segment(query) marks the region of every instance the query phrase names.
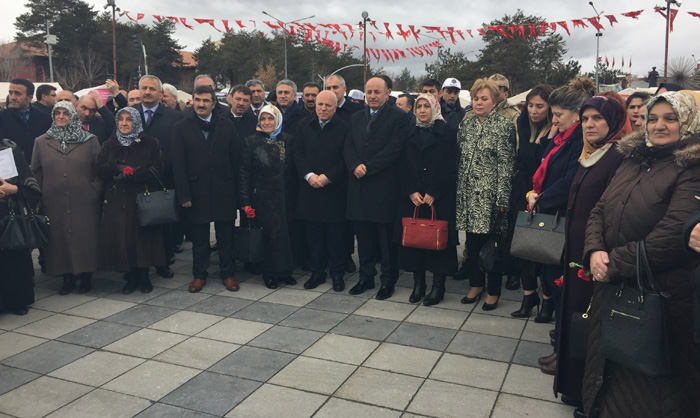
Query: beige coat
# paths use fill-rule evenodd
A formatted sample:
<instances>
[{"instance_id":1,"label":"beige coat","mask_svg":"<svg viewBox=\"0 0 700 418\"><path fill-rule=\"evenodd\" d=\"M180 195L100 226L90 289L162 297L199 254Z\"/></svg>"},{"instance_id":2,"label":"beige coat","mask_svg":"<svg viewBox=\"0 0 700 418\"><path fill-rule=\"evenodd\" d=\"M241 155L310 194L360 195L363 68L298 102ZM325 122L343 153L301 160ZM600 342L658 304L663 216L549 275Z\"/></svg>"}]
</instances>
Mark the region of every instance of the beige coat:
<instances>
[{"instance_id":1,"label":"beige coat","mask_svg":"<svg viewBox=\"0 0 700 418\"><path fill-rule=\"evenodd\" d=\"M76 274L86 272L93 272L97 270L99 225L100 221L100 183L94 174L94 167L100 148L97 138L94 137L83 143L69 144L65 155L58 141L45 134L36 139L31 164L31 168L42 190L45 190L42 197L40 211L49 217L51 228L51 243L45 251L46 271L48 275Z\"/></svg>"}]
</instances>

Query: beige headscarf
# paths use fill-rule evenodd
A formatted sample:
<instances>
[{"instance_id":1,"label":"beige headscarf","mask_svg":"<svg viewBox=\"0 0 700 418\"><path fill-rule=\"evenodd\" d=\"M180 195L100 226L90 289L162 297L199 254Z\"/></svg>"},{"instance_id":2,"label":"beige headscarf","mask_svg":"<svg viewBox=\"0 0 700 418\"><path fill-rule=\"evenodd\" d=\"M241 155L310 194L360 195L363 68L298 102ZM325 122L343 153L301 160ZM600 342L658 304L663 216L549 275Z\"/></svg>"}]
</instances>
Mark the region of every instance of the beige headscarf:
<instances>
[{"instance_id":1,"label":"beige headscarf","mask_svg":"<svg viewBox=\"0 0 700 418\"><path fill-rule=\"evenodd\" d=\"M700 132L700 112L694 98L682 92L669 91L654 97L648 102L645 116L645 120L648 121L650 109L660 100L665 101L672 107L679 119L681 140L685 140L694 134ZM648 148L653 146L649 140L649 136L648 129L645 128L645 142Z\"/></svg>"},{"instance_id":2,"label":"beige headscarf","mask_svg":"<svg viewBox=\"0 0 700 418\"><path fill-rule=\"evenodd\" d=\"M445 121L441 113L441 108L439 103L436 97L430 94L422 93L417 97L415 102L416 106L419 100L427 100L431 107L432 111L431 119L429 123L422 123L416 119L416 126L424 128L432 127L437 119L438 120ZM414 115L416 112L416 107L414 104Z\"/></svg>"},{"instance_id":3,"label":"beige headscarf","mask_svg":"<svg viewBox=\"0 0 700 418\"><path fill-rule=\"evenodd\" d=\"M273 132L269 135L271 139L275 140L279 133L281 132L283 123L283 115L277 107L273 105L266 105L261 108L258 117L258 121L263 113L267 113L273 116L275 121L275 128ZM259 122L256 129L256 130L262 132Z\"/></svg>"}]
</instances>

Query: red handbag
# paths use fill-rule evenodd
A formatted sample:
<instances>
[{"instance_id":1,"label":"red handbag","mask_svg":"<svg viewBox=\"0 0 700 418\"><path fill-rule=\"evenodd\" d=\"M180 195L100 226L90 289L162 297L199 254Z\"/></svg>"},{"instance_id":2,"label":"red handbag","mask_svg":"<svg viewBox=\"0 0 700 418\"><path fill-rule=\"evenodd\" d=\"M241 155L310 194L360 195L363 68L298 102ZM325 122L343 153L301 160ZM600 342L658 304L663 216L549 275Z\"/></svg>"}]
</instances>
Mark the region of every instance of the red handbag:
<instances>
[{"instance_id":1,"label":"red handbag","mask_svg":"<svg viewBox=\"0 0 700 418\"><path fill-rule=\"evenodd\" d=\"M431 206L432 212L432 219L417 218L419 206L416 206L413 217L402 217L402 224L403 231L401 244L405 247L419 248L423 249L440 251L447 247L448 231L448 222L444 220L436 220L435 208Z\"/></svg>"}]
</instances>

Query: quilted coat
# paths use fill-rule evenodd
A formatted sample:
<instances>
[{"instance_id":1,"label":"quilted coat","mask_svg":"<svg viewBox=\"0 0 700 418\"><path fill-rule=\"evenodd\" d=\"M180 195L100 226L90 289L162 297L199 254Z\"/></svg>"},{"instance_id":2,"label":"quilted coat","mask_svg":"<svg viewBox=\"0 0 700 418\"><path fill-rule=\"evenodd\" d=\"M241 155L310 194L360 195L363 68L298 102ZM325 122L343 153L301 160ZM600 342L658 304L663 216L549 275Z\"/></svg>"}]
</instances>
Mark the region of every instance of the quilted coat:
<instances>
[{"instance_id":1,"label":"quilted coat","mask_svg":"<svg viewBox=\"0 0 700 418\"><path fill-rule=\"evenodd\" d=\"M636 276L635 257L637 240L644 239L656 289L669 293L668 308L668 322L677 372L672 377L650 378L606 360L598 351L601 335L602 297L606 283L596 283L593 294L586 364L583 385L583 402L587 415L598 408L601 418L672 418L696 418L700 416L700 344L693 342L692 329L693 302L691 275L699 255L686 253L682 239L683 224L697 210L692 198L700 189L700 136L696 135L682 141L653 149L645 147L643 132L631 134L620 142L618 148L625 158L605 192L589 217L584 248L584 263L588 265L592 251L605 251L609 252L608 276L612 284Z\"/></svg>"}]
</instances>

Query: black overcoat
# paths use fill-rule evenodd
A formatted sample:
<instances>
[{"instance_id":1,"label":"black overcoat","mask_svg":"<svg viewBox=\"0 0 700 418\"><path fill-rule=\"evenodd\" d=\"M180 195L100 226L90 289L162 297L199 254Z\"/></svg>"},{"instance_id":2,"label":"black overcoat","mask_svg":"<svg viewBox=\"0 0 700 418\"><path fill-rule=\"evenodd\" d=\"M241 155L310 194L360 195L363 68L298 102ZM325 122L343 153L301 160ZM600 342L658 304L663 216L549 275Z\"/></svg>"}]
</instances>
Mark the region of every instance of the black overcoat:
<instances>
[{"instance_id":1,"label":"black overcoat","mask_svg":"<svg viewBox=\"0 0 700 418\"><path fill-rule=\"evenodd\" d=\"M216 120L213 131L208 132L210 136L206 139L200 127L197 115L193 114L178 122L173 130L172 149L174 179L179 204L190 201L192 203L189 216L192 223L199 224L215 221L232 221L236 219L237 204L236 177L238 169L237 136L232 122L225 118L213 116Z\"/></svg>"},{"instance_id":2,"label":"black overcoat","mask_svg":"<svg viewBox=\"0 0 700 418\"><path fill-rule=\"evenodd\" d=\"M341 107L338 107L335 114L348 124L350 124L352 116L356 113L365 109L363 105L353 102L346 96Z\"/></svg>"},{"instance_id":3,"label":"black overcoat","mask_svg":"<svg viewBox=\"0 0 700 418\"><path fill-rule=\"evenodd\" d=\"M0 133L2 133L2 139L8 139L14 142L24 154L25 159L28 163L31 161L34 144L36 138L42 135L51 127L52 121L51 116L30 106L28 122L23 121L19 112L14 109L9 108L0 112Z\"/></svg>"},{"instance_id":4,"label":"black overcoat","mask_svg":"<svg viewBox=\"0 0 700 418\"><path fill-rule=\"evenodd\" d=\"M278 107L280 111L284 116L282 131L286 133L294 136L297 132L298 125L302 119L308 118L309 114L305 110L303 106L298 102L294 102L290 108L286 111Z\"/></svg>"},{"instance_id":5,"label":"black overcoat","mask_svg":"<svg viewBox=\"0 0 700 418\"><path fill-rule=\"evenodd\" d=\"M258 120L253 111L249 108L241 117L234 117L230 111L226 113L226 117L233 122L236 132L237 138L241 140L255 133L258 121Z\"/></svg>"},{"instance_id":6,"label":"black overcoat","mask_svg":"<svg viewBox=\"0 0 700 418\"><path fill-rule=\"evenodd\" d=\"M322 222L343 222L345 217L347 190L347 173L343 157L344 143L350 126L336 115L322 129L316 116L301 120L294 146L294 155L299 181L299 185L296 209L296 216L299 220ZM331 182L323 188L314 188L304 179L305 175L312 172L318 175L325 174Z\"/></svg>"},{"instance_id":7,"label":"black overcoat","mask_svg":"<svg viewBox=\"0 0 700 418\"><path fill-rule=\"evenodd\" d=\"M88 131L97 137L100 145L102 144L114 133L116 125L115 116L107 106L103 106L98 109L98 115L94 116L88 126Z\"/></svg>"},{"instance_id":8,"label":"black overcoat","mask_svg":"<svg viewBox=\"0 0 700 418\"><path fill-rule=\"evenodd\" d=\"M405 152L400 165L400 190L394 239L400 245L402 235L401 218L413 216L415 207L409 196L417 191L422 195L428 194L435 198L434 206L437 220L448 220L448 247L441 251L424 250L399 246L399 267L408 271L430 270L435 273L450 273L455 270L457 263L456 247L457 243L456 219L456 191L454 179L456 174L456 163L453 157L456 152L456 130L449 128L444 121L436 121L432 128L420 128L415 126L411 128L411 135L407 141ZM430 218L432 212L429 206L423 204L419 210L419 218Z\"/></svg>"},{"instance_id":9,"label":"black overcoat","mask_svg":"<svg viewBox=\"0 0 700 418\"><path fill-rule=\"evenodd\" d=\"M139 104L132 106L139 111L143 123L144 133L158 139L163 156L163 181L168 188L175 188L172 166L172 134L174 125L182 119L184 112L179 112L169 108L162 104L157 107L152 119L147 126L145 122L143 104Z\"/></svg>"},{"instance_id":10,"label":"black overcoat","mask_svg":"<svg viewBox=\"0 0 700 418\"><path fill-rule=\"evenodd\" d=\"M579 167L578 160L581 154L583 147L583 136L580 122L572 134L564 145L562 145L550 159L548 163L547 170L537 204L540 212L547 214L554 214L559 210L564 213L568 199L570 187L574 177ZM543 154L543 158L549 154L555 145L552 139Z\"/></svg>"},{"instance_id":11,"label":"black overcoat","mask_svg":"<svg viewBox=\"0 0 700 418\"><path fill-rule=\"evenodd\" d=\"M348 179L348 197L346 218L350 220L389 223L395 222L396 206L399 196L399 159L403 153L407 137L407 126L405 113L395 106L385 104L377 113L369 128L370 115L369 108L353 115L350 129L345 144L344 157L349 174ZM356 178L353 172L359 164L365 164L367 172L361 179Z\"/></svg>"},{"instance_id":12,"label":"black overcoat","mask_svg":"<svg viewBox=\"0 0 700 418\"><path fill-rule=\"evenodd\" d=\"M127 271L134 267L145 268L152 266L160 266L165 264L165 258L161 226L138 227L136 213L136 195L144 192L146 185L150 191L161 188L147 167L153 167L160 176L163 169L162 154L157 138L141 133L138 140L127 147L120 145L115 134L103 144L95 166L96 175L104 182L104 197L100 229L98 266L101 271ZM135 173L126 179L114 180L122 172L117 165L131 166Z\"/></svg>"},{"instance_id":13,"label":"black overcoat","mask_svg":"<svg viewBox=\"0 0 700 418\"><path fill-rule=\"evenodd\" d=\"M295 253L292 247L296 235L294 213L298 177L293 157L294 137L283 132L274 140L262 132L258 132L242 140L238 191L240 207L250 206L256 211L255 223L263 228L266 248L266 257L259 267L263 273L279 273L293 270L295 263Z\"/></svg>"}]
</instances>

